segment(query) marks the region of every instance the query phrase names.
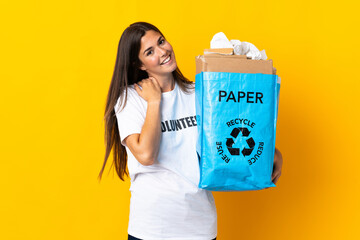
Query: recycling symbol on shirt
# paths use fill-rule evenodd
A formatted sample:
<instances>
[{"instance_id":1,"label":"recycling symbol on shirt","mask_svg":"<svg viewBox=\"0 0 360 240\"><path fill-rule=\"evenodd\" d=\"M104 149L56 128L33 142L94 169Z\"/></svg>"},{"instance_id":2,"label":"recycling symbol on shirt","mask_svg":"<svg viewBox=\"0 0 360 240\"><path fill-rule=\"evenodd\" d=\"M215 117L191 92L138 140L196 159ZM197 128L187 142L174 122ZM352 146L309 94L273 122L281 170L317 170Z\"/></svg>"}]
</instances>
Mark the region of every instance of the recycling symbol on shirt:
<instances>
[{"instance_id":1,"label":"recycling symbol on shirt","mask_svg":"<svg viewBox=\"0 0 360 240\"><path fill-rule=\"evenodd\" d=\"M226 144L227 148L229 151L231 155L240 155L240 149L238 148L233 148L234 143L235 143L234 139L238 138L236 137L243 138L247 138L246 140L248 147L244 147L241 152L242 153L244 157L250 155L254 149L255 143L254 139L252 137L248 138L250 134L250 131L246 128L235 127L230 134L233 137L229 138L225 138L227 139ZM239 133L241 132L241 134L239 137Z\"/></svg>"}]
</instances>

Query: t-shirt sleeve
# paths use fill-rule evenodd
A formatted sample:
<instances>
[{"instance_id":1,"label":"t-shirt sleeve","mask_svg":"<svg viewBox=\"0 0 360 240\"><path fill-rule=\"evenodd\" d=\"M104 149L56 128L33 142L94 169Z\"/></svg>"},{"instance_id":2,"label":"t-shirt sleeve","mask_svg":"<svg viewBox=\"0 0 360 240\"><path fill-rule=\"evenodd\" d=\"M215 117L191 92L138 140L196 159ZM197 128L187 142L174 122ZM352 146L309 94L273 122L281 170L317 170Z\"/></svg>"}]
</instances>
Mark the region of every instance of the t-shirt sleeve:
<instances>
[{"instance_id":1,"label":"t-shirt sleeve","mask_svg":"<svg viewBox=\"0 0 360 240\"><path fill-rule=\"evenodd\" d=\"M125 107L122 109L123 103L120 105L119 99L114 108L116 115L121 142L122 146L126 146L124 139L128 136L132 134L140 133L145 120L146 111L142 102L136 91L131 89L128 89L127 101Z\"/></svg>"}]
</instances>

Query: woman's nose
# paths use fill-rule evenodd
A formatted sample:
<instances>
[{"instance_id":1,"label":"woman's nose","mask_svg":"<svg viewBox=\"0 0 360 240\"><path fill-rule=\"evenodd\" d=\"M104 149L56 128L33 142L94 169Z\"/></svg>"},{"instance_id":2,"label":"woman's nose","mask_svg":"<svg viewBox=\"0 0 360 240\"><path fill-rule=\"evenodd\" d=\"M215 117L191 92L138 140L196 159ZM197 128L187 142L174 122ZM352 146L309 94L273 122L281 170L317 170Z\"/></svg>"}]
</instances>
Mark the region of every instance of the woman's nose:
<instances>
[{"instance_id":1,"label":"woman's nose","mask_svg":"<svg viewBox=\"0 0 360 240\"><path fill-rule=\"evenodd\" d=\"M167 51L165 51L167 50L162 48L162 47L160 47L158 48L159 54L161 57L165 55Z\"/></svg>"}]
</instances>

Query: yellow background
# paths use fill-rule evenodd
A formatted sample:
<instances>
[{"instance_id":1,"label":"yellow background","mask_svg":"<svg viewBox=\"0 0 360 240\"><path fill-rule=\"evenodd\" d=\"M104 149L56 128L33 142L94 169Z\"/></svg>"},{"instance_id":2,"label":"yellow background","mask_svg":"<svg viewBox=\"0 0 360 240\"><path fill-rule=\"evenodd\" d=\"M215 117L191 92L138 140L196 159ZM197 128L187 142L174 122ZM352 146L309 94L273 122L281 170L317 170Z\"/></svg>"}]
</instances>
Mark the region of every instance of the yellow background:
<instances>
[{"instance_id":1,"label":"yellow background","mask_svg":"<svg viewBox=\"0 0 360 240\"><path fill-rule=\"evenodd\" d=\"M195 56L201 54L203 49L209 47L212 36L221 30L229 38L254 43L260 50L265 49L282 79L277 130L277 146L284 155L283 174L276 188L252 192L214 193L218 214L218 240L247 239L360 239L359 178L359 81L359 5L349 1L220 1L92 1L2 1L0 6L1 38L0 102L1 106L1 166L0 239L126 239L129 208L129 181L121 182L108 166L101 184L96 180L104 158L104 126L103 117L106 97L115 61L118 42L124 29L132 22L147 21L159 27L174 47L179 68L192 81L195 75Z\"/></svg>"}]
</instances>

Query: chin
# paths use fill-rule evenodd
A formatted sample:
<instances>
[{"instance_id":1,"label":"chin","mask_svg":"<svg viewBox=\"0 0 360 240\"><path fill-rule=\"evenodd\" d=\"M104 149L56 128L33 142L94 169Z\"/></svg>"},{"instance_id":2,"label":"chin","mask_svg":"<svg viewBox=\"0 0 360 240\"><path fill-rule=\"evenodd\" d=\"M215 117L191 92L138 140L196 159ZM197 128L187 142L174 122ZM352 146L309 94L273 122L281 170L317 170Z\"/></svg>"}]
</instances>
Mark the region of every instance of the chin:
<instances>
[{"instance_id":1,"label":"chin","mask_svg":"<svg viewBox=\"0 0 360 240\"><path fill-rule=\"evenodd\" d=\"M173 70L171 71L175 71L177 67L177 63L174 55L173 55L174 57L173 61L174 59L173 66L171 66Z\"/></svg>"},{"instance_id":2,"label":"chin","mask_svg":"<svg viewBox=\"0 0 360 240\"><path fill-rule=\"evenodd\" d=\"M177 64L175 62L172 72L176 70L177 66Z\"/></svg>"},{"instance_id":3,"label":"chin","mask_svg":"<svg viewBox=\"0 0 360 240\"><path fill-rule=\"evenodd\" d=\"M174 66L172 66L162 72L165 73L166 72L167 73L171 73L175 71L177 67L176 61L173 65Z\"/></svg>"}]
</instances>

